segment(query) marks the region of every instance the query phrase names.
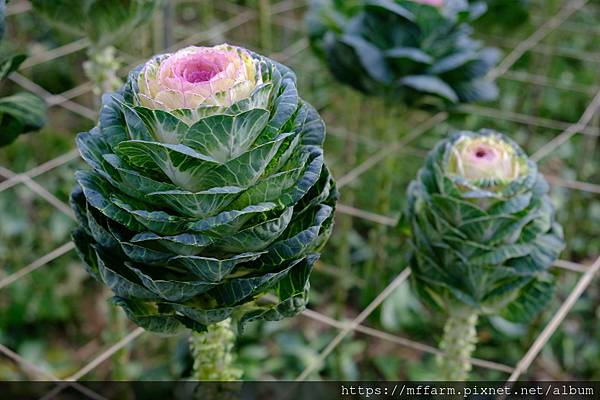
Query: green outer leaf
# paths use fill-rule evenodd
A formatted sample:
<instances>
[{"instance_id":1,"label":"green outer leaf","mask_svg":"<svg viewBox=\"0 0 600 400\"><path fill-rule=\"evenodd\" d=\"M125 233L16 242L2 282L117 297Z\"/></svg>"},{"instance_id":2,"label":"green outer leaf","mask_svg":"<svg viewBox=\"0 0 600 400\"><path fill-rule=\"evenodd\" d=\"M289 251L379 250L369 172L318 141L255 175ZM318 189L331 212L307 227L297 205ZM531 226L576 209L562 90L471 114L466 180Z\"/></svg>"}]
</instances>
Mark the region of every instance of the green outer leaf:
<instances>
[{"instance_id":1,"label":"green outer leaf","mask_svg":"<svg viewBox=\"0 0 600 400\"><path fill-rule=\"evenodd\" d=\"M386 50L384 53L385 57L392 59L409 59L416 62L427 64L431 64L434 60L432 57L420 49L419 48L405 47L396 47Z\"/></svg>"},{"instance_id":2,"label":"green outer leaf","mask_svg":"<svg viewBox=\"0 0 600 400\"><path fill-rule=\"evenodd\" d=\"M217 215L205 219L199 220L190 225L189 228L191 231L202 232L208 232L217 234L221 236L229 234L237 230L246 221L252 217L258 215L274 210L277 206L273 203L261 203L248 206L240 210L225 211Z\"/></svg>"},{"instance_id":3,"label":"green outer leaf","mask_svg":"<svg viewBox=\"0 0 600 400\"><path fill-rule=\"evenodd\" d=\"M150 199L155 199L159 202L167 205L179 213L189 217L200 218L211 216L222 210L238 196L244 189L237 187L219 187L208 190L194 193L187 191L177 190L161 191L147 194Z\"/></svg>"},{"instance_id":4,"label":"green outer leaf","mask_svg":"<svg viewBox=\"0 0 600 400\"><path fill-rule=\"evenodd\" d=\"M85 234L89 236L91 235L90 230L88 225L87 214L87 203L84 196L83 191L79 185L75 185L70 195L69 202L71 208L74 212L78 225L78 229L82 230Z\"/></svg>"},{"instance_id":5,"label":"green outer leaf","mask_svg":"<svg viewBox=\"0 0 600 400\"><path fill-rule=\"evenodd\" d=\"M266 126L269 115L269 111L262 109L253 109L233 116L227 115L213 115L202 119L187 130L181 139L181 143L209 156L221 163L225 163L238 157L249 150Z\"/></svg>"},{"instance_id":6,"label":"green outer leaf","mask_svg":"<svg viewBox=\"0 0 600 400\"><path fill-rule=\"evenodd\" d=\"M128 258L137 263L150 265L151 266L166 266L171 256L171 254L157 250L123 241L120 244L122 250Z\"/></svg>"},{"instance_id":7,"label":"green outer leaf","mask_svg":"<svg viewBox=\"0 0 600 400\"><path fill-rule=\"evenodd\" d=\"M477 58L478 54L474 51L466 51L454 53L444 58L437 60L431 67L429 71L434 74L439 74L450 71L456 69Z\"/></svg>"},{"instance_id":8,"label":"green outer leaf","mask_svg":"<svg viewBox=\"0 0 600 400\"><path fill-rule=\"evenodd\" d=\"M493 100L497 98L500 93L496 84L486 79L477 79L470 81L457 83L454 87L454 89L462 102L484 102Z\"/></svg>"},{"instance_id":9,"label":"green outer leaf","mask_svg":"<svg viewBox=\"0 0 600 400\"><path fill-rule=\"evenodd\" d=\"M0 61L0 81L6 79L10 74L18 69L20 65L24 62L27 57L25 54L18 54L16 55L12 55Z\"/></svg>"},{"instance_id":10,"label":"green outer leaf","mask_svg":"<svg viewBox=\"0 0 600 400\"><path fill-rule=\"evenodd\" d=\"M420 91L433 94L438 95L452 102L458 102L459 98L455 91L446 83L437 77L424 75L414 75L412 76L406 76L400 79L399 83L404 86Z\"/></svg>"},{"instance_id":11,"label":"green outer leaf","mask_svg":"<svg viewBox=\"0 0 600 400\"><path fill-rule=\"evenodd\" d=\"M196 233L185 233L177 235L167 236L161 236L151 232L143 232L133 236L130 240L131 243L156 243L168 251L182 255L196 255L212 243L217 239L210 236Z\"/></svg>"},{"instance_id":12,"label":"green outer leaf","mask_svg":"<svg viewBox=\"0 0 600 400\"><path fill-rule=\"evenodd\" d=\"M139 197L143 197L145 201L151 202L154 200L146 195L157 192L162 192L176 189L176 186L171 184L155 180L143 175L136 171L131 169L126 165L115 154L104 154L103 156L104 160L110 164L116 171L119 175L120 180L116 183L121 190L126 193L136 193Z\"/></svg>"},{"instance_id":13,"label":"green outer leaf","mask_svg":"<svg viewBox=\"0 0 600 400\"><path fill-rule=\"evenodd\" d=\"M185 301L190 299L199 294L204 293L214 287L215 283L192 280L188 281L168 280L154 278L143 271L128 263L126 263L127 267L135 273L144 285L147 288L161 298L171 302ZM160 271L156 270L157 275Z\"/></svg>"},{"instance_id":14,"label":"green outer leaf","mask_svg":"<svg viewBox=\"0 0 600 400\"><path fill-rule=\"evenodd\" d=\"M181 137L189 127L187 123L172 113L163 110L146 108L141 106L136 106L132 108L136 111L135 112L144 123L146 130L150 132L151 136L156 140L163 143L172 144L181 144Z\"/></svg>"},{"instance_id":15,"label":"green outer leaf","mask_svg":"<svg viewBox=\"0 0 600 400\"><path fill-rule=\"evenodd\" d=\"M276 304L267 306L255 306L244 309L242 313L238 317L238 324L239 328L242 333L246 324L252 321L259 320L277 321L287 317L291 317L296 315L303 311L308 301L308 292L310 285L308 280L314 264L318 258L318 254L313 254L308 256L292 267L292 269L285 277L280 280L274 288L279 300Z\"/></svg>"},{"instance_id":16,"label":"green outer leaf","mask_svg":"<svg viewBox=\"0 0 600 400\"><path fill-rule=\"evenodd\" d=\"M234 252L238 249L243 248L249 251L259 251L263 249L278 238L285 230L289 224L293 215L294 209L291 207L286 209L277 217L249 227L231 235L224 237L213 245L214 248L229 252Z\"/></svg>"},{"instance_id":17,"label":"green outer leaf","mask_svg":"<svg viewBox=\"0 0 600 400\"><path fill-rule=\"evenodd\" d=\"M102 95L102 108L100 109L99 126L101 133L111 148L113 148L121 142L129 139L127 132L125 120L120 104L123 100L122 91L117 93L106 93Z\"/></svg>"},{"instance_id":18,"label":"green outer leaf","mask_svg":"<svg viewBox=\"0 0 600 400\"><path fill-rule=\"evenodd\" d=\"M73 231L72 238L74 242L76 251L83 262L83 265L87 272L98 281L103 282L99 272L96 254L92 246L93 242L91 237L85 233L83 229L79 228Z\"/></svg>"},{"instance_id":19,"label":"green outer leaf","mask_svg":"<svg viewBox=\"0 0 600 400\"><path fill-rule=\"evenodd\" d=\"M541 279L537 279L532 281L522 288L517 299L509 304L502 313L503 317L511 321L518 322L528 322L538 314L549 302L554 294L556 282L552 277L545 276Z\"/></svg>"},{"instance_id":20,"label":"green outer leaf","mask_svg":"<svg viewBox=\"0 0 600 400\"><path fill-rule=\"evenodd\" d=\"M34 130L40 129L46 123L46 105L44 101L36 95L26 92L22 92L11 96L0 98L0 147L9 144L19 135Z\"/></svg>"},{"instance_id":21,"label":"green outer leaf","mask_svg":"<svg viewBox=\"0 0 600 400\"><path fill-rule=\"evenodd\" d=\"M171 215L163 211L152 211L137 209L130 204L125 197L116 195L113 194L110 199L115 206L126 212L140 225L141 229L133 229L136 231L143 231L147 229L160 234L167 235L175 235L183 232L188 228L190 221L181 217Z\"/></svg>"},{"instance_id":22,"label":"green outer leaf","mask_svg":"<svg viewBox=\"0 0 600 400\"><path fill-rule=\"evenodd\" d=\"M387 83L391 82L393 76L385 60L385 56L381 49L378 48L362 38L357 36L342 35L339 40L343 43L353 48L357 55L363 67L372 78L381 83Z\"/></svg>"},{"instance_id":23,"label":"green outer leaf","mask_svg":"<svg viewBox=\"0 0 600 400\"><path fill-rule=\"evenodd\" d=\"M208 188L228 186L233 186L245 188L255 184L260 177L265 171L270 161L274 158L282 144L287 140L293 140L293 133L282 133L273 140L259 145L236 158L224 164L209 171L202 179L202 188Z\"/></svg>"},{"instance_id":24,"label":"green outer leaf","mask_svg":"<svg viewBox=\"0 0 600 400\"><path fill-rule=\"evenodd\" d=\"M408 20L412 20L416 17L407 9L398 4L391 0L365 0L365 6L369 7L378 8L388 11Z\"/></svg>"},{"instance_id":25,"label":"green outer leaf","mask_svg":"<svg viewBox=\"0 0 600 400\"><path fill-rule=\"evenodd\" d=\"M100 133L98 128L94 128L89 132L79 133L76 138L76 142L81 156L93 169L97 173L114 185L119 185L115 172L112 168L111 164L105 159L104 154L108 156L111 150Z\"/></svg>"},{"instance_id":26,"label":"green outer leaf","mask_svg":"<svg viewBox=\"0 0 600 400\"><path fill-rule=\"evenodd\" d=\"M293 261L278 271L266 273L260 275L228 280L211 290L209 294L216 299L219 304L232 305L238 304L244 300L256 294L261 293L272 287L289 274L293 266L303 261L301 259Z\"/></svg>"},{"instance_id":27,"label":"green outer leaf","mask_svg":"<svg viewBox=\"0 0 600 400\"><path fill-rule=\"evenodd\" d=\"M224 320L230 317L235 310L235 307L224 307L210 308L206 309L197 307L192 303L168 303L174 309L188 318L202 325L210 325Z\"/></svg>"},{"instance_id":28,"label":"green outer leaf","mask_svg":"<svg viewBox=\"0 0 600 400\"><path fill-rule=\"evenodd\" d=\"M153 304L132 300L116 296L110 299L110 302L123 308L129 319L139 326L150 332L167 335L173 335L181 333L186 327L181 321L181 317L172 312L168 313L160 313Z\"/></svg>"},{"instance_id":29,"label":"green outer leaf","mask_svg":"<svg viewBox=\"0 0 600 400\"><path fill-rule=\"evenodd\" d=\"M184 145L178 144L174 145L140 140L129 140L119 143L114 149L116 154L130 164L136 167L147 170L162 171L175 185L191 191L201 190L202 185L201 180L208 171L220 165L217 161L205 155L199 153Z\"/></svg>"},{"instance_id":30,"label":"green outer leaf","mask_svg":"<svg viewBox=\"0 0 600 400\"><path fill-rule=\"evenodd\" d=\"M208 257L196 256L176 256L171 259L175 264L185 268L191 273L199 277L208 282L218 282L223 280L238 264L255 260L265 252L245 252L226 259L220 259Z\"/></svg>"},{"instance_id":31,"label":"green outer leaf","mask_svg":"<svg viewBox=\"0 0 600 400\"><path fill-rule=\"evenodd\" d=\"M114 293L118 296L128 298L135 298L143 300L158 300L159 297L146 288L140 283L136 282L135 275L125 276L125 266L120 264L114 260L110 260L110 268L100 255L100 250L93 245L92 246L95 251L99 275L106 286Z\"/></svg>"},{"instance_id":32,"label":"green outer leaf","mask_svg":"<svg viewBox=\"0 0 600 400\"><path fill-rule=\"evenodd\" d=\"M314 218L309 227L298 232L291 236L287 237L283 240L275 242L267 248L267 253L262 256L259 260L264 265L276 265L292 258L296 258L304 256L313 249L318 248L315 245L322 228L327 220L331 221L333 214L333 208L326 205L320 205L314 214Z\"/></svg>"},{"instance_id":33,"label":"green outer leaf","mask_svg":"<svg viewBox=\"0 0 600 400\"><path fill-rule=\"evenodd\" d=\"M115 250L119 249L119 243L110 232L101 225L97 220L93 214L91 207L87 207L86 218L90 233L93 239L102 247L107 250Z\"/></svg>"},{"instance_id":34,"label":"green outer leaf","mask_svg":"<svg viewBox=\"0 0 600 400\"><path fill-rule=\"evenodd\" d=\"M133 230L141 230L142 226L128 213L122 209L118 207L108 199L109 193L113 190L110 185L102 181L97 176L85 171L77 171L75 175L77 181L82 189L88 204L90 205L107 217Z\"/></svg>"}]
</instances>

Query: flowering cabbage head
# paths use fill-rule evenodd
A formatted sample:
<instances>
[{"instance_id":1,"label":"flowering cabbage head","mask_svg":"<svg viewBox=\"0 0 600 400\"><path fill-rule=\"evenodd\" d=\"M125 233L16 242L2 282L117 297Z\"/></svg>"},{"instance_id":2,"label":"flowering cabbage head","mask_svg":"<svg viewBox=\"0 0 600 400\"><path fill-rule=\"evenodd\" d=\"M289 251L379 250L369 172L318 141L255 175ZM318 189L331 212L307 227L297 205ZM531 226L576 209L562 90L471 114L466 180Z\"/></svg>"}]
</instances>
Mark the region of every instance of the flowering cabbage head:
<instances>
[{"instance_id":1,"label":"flowering cabbage head","mask_svg":"<svg viewBox=\"0 0 600 400\"><path fill-rule=\"evenodd\" d=\"M478 314L501 314L510 320L527 320L545 305L552 293L554 278L547 270L554 263L564 246L562 229L555 220L555 211L548 194L548 185L536 165L517 144L502 134L489 130L476 132L458 132L448 139L442 140L428 156L425 164L409 187L407 216L412 232L411 240L413 249L411 260L414 284L420 296L430 304L448 310L468 308Z\"/></svg>"},{"instance_id":2,"label":"flowering cabbage head","mask_svg":"<svg viewBox=\"0 0 600 400\"><path fill-rule=\"evenodd\" d=\"M114 291L113 302L122 307L132 321L148 330L164 333L174 333L187 327L201 332L208 326L232 317L240 323L261 319L275 320L294 315L303 310L308 298L310 271L331 231L336 197L335 184L323 160L324 125L316 110L298 96L295 75L290 69L267 58L238 47L222 45L211 47L189 47L176 52L157 56L132 71L125 85L117 92L104 94L99 124L89 132L80 134L77 141L81 154L92 170L76 172L77 184L70 201L80 223L73 240L90 274Z\"/></svg>"},{"instance_id":3,"label":"flowering cabbage head","mask_svg":"<svg viewBox=\"0 0 600 400\"><path fill-rule=\"evenodd\" d=\"M200 47L192 46L181 50L171 55L160 56L146 63L139 75L137 81L139 90L138 94L140 103L149 108L166 110L183 109L195 109L202 105L223 106L230 106L243 99L248 98L257 85L263 83L259 63L245 50L224 44L216 47Z\"/></svg>"},{"instance_id":4,"label":"flowering cabbage head","mask_svg":"<svg viewBox=\"0 0 600 400\"><path fill-rule=\"evenodd\" d=\"M494 134L477 137L462 136L454 144L448 158L447 172L451 175L455 175L480 185L485 183L504 184L514 180L527 172L527 163L525 157L519 157L515 146L504 140L502 136Z\"/></svg>"}]
</instances>

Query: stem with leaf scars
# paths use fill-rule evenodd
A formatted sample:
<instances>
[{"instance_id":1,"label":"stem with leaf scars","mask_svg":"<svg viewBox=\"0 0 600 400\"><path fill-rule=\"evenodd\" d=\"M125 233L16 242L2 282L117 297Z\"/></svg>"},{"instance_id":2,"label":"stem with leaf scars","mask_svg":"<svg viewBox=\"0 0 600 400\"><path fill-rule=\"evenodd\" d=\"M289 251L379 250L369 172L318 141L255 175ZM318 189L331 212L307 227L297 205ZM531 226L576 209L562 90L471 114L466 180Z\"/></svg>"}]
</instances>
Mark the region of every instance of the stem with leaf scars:
<instances>
[{"instance_id":1,"label":"stem with leaf scars","mask_svg":"<svg viewBox=\"0 0 600 400\"><path fill-rule=\"evenodd\" d=\"M475 310L468 308L463 308L451 311L444 327L444 335L439 348L445 353L438 360L443 379L450 381L465 381L468 377L469 372L472 368L470 360L471 356L475 349L477 340L476 326L478 319L478 314Z\"/></svg>"},{"instance_id":2,"label":"stem with leaf scars","mask_svg":"<svg viewBox=\"0 0 600 400\"><path fill-rule=\"evenodd\" d=\"M193 374L192 378L196 380L213 381L228 381L239 380L242 375L242 371L234 366L234 359L233 350L236 336L232 329L231 319L227 319L218 323L208 326L206 332L193 332L190 338L190 348L193 359Z\"/></svg>"}]
</instances>

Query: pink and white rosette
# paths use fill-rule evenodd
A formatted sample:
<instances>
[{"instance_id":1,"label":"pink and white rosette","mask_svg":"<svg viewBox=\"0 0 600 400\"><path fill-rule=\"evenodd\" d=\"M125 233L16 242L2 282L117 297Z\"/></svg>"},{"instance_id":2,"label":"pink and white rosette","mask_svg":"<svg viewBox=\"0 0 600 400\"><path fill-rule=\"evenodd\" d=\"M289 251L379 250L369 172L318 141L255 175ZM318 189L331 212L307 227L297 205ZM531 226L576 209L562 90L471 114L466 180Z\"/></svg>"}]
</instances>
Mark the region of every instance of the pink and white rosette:
<instances>
[{"instance_id":1,"label":"pink and white rosette","mask_svg":"<svg viewBox=\"0 0 600 400\"><path fill-rule=\"evenodd\" d=\"M148 61L140 72L137 80L138 88L137 98L140 105L153 109L158 109L168 111L179 109L196 109L203 106L221 106L228 107L243 99L249 97L252 92L262 81L259 65L249 52L243 49L225 44L212 47L204 47L190 46L171 54L167 54Z\"/></svg>"}]
</instances>

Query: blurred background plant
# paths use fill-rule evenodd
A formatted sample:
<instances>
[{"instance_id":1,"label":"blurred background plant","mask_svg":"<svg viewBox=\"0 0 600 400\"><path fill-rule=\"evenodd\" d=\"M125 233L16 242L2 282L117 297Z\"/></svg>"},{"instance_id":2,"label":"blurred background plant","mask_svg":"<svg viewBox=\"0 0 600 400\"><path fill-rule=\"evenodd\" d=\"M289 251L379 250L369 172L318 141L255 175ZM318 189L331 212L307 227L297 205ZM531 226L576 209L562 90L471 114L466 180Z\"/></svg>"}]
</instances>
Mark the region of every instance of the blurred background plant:
<instances>
[{"instance_id":1,"label":"blurred background plant","mask_svg":"<svg viewBox=\"0 0 600 400\"><path fill-rule=\"evenodd\" d=\"M0 98L0 146L4 146L9 144L17 138L20 134L29 132L40 128L44 125L46 117L46 106L43 100L31 93L21 91L15 94ZM0 52L0 85L2 85L8 75L17 70L27 57L25 54L16 54ZM4 38L5 27L6 0L0 0L0 41Z\"/></svg>"},{"instance_id":2,"label":"blurred background plant","mask_svg":"<svg viewBox=\"0 0 600 400\"><path fill-rule=\"evenodd\" d=\"M117 57L114 45L130 35L136 27L149 21L156 10L163 4L162 0L42 0L30 0L34 10L51 24L66 33L83 38L87 51L88 60L83 63L84 72L93 84L92 92L98 97L105 92L113 91L119 88L123 83L117 74L122 62Z\"/></svg>"},{"instance_id":3,"label":"blurred background plant","mask_svg":"<svg viewBox=\"0 0 600 400\"><path fill-rule=\"evenodd\" d=\"M498 79L501 96L492 103L456 107L442 123L438 118L408 145L393 147L385 161L394 172L384 187L378 179L380 164L359 175L355 168L391 145L370 132L381 108L376 99L367 100L336 81L309 49L303 22L308 3L295 0L271 1L245 0L202 1L172 0L114 45L116 59L133 66L165 47L230 42L264 53L268 45L271 55L296 69L301 94L318 109L328 124L326 158L341 186L341 206L334 234L312 276L310 308L335 319L355 318L405 266L405 238L391 227L405 205L405 187L414 176L431 146L454 129L477 130L485 126L508 133L531 154L579 119L599 87L600 39L600 1L590 0L516 62L512 68ZM54 206L19 180L17 185L7 170L20 174L65 154L60 166L33 176L32 181L65 203L74 182L73 172L83 166L73 151L75 134L93 126L94 96L82 65L88 58L83 35L59 29L21 0L13 0L8 7L6 36L1 49L26 51L31 55L0 89L0 97L17 92L24 78L34 83L37 95L44 95L50 106L48 124L39 133L23 136L0 151L0 318L0 343L61 378L69 376L122 337L108 324L108 293L86 276L68 242L74 222L66 212ZM600 122L596 116L588 126L541 161L541 170L551 178L553 197L568 245L560 258L589 266L600 254L600 190L600 169L597 144ZM302 316L287 321L251 324L237 342L237 363L244 366L244 379L295 379L335 337L338 329ZM541 379L600 379L600 286L596 278L543 350L526 376ZM436 356L358 332L344 340L309 378L346 379L437 379ZM576 284L578 273L561 273L558 292L545 312L528 325L513 324L498 317L480 319L478 357L514 366ZM364 322L367 326L435 346L442 333L443 318L419 304L407 284L401 286ZM118 375L129 379L164 379L191 374L191 358L187 350L187 337L167 339L144 333L129 345L130 355ZM475 36L507 54L572 1L568 0L531 0L530 15L517 26L485 23L486 15L475 23ZM386 119L398 138L414 135L413 128L433 116L429 110L402 110ZM34 376L8 359L0 356L0 379L23 379ZM114 363L106 362L86 374L83 379L111 379ZM471 379L505 379L507 374L475 366ZM560 182L590 182L589 191L570 189ZM32 272L13 282L4 280L27 266ZM354 208L371 212L387 209L383 218L369 214L356 216ZM386 237L384 246L372 239L375 230ZM35 262L58 248L48 264ZM57 107L58 93L69 101ZM390 203L381 208L382 199Z\"/></svg>"}]
</instances>

